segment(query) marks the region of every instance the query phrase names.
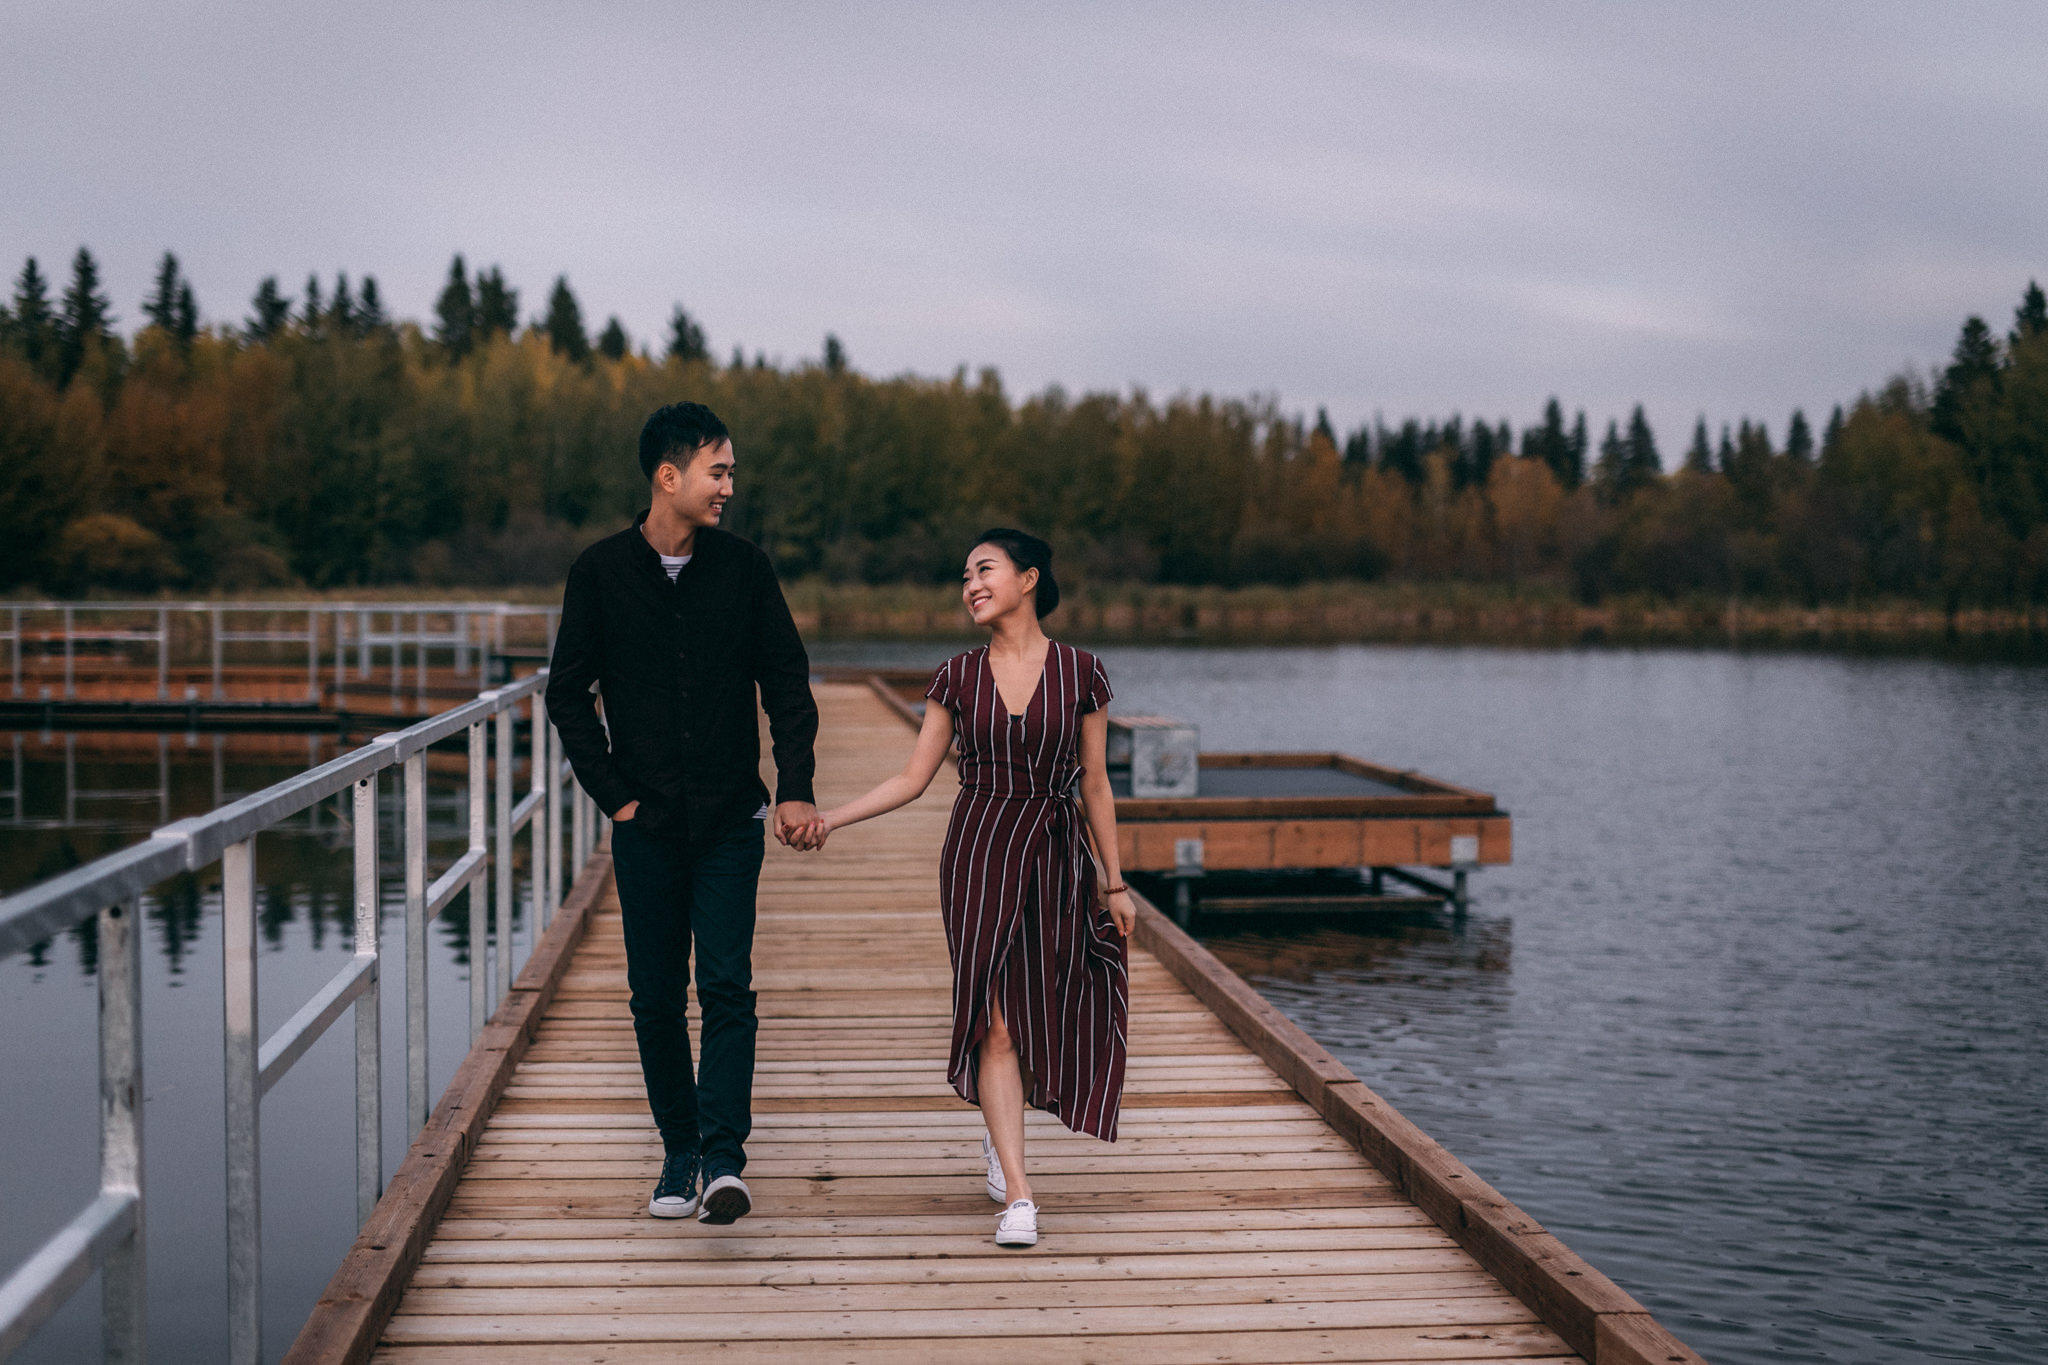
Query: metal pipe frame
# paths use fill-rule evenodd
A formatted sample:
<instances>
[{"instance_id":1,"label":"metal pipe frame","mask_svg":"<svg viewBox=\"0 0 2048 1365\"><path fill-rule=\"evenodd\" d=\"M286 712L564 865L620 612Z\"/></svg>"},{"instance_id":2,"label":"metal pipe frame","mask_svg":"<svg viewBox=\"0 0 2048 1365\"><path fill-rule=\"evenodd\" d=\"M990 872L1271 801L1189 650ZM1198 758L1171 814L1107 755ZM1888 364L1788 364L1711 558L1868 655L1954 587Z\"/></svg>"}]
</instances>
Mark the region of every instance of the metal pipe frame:
<instances>
[{"instance_id":1,"label":"metal pipe frame","mask_svg":"<svg viewBox=\"0 0 2048 1365\"><path fill-rule=\"evenodd\" d=\"M358 1220L367 1220L382 1192L380 979L379 774L401 769L406 916L407 1120L415 1133L427 1118L426 927L466 888L472 905L472 1033L488 1018L486 890L495 879L499 911L497 999L509 987L514 835L532 824L535 914L546 915L558 898L560 850L550 853L565 778L539 698L548 676L544 670L272 786L156 830L149 839L0 900L0 958L97 916L99 930L101 1186L98 1196L0 1283L0 1362L11 1355L98 1270L102 1273L105 1358L126 1365L146 1359L140 949L137 928L144 893L167 877L219 863L222 889L224 1118L228 1247L229 1365L261 1362L261 1100L341 1015L354 1009ZM256 835L345 792L352 798L355 951L346 965L269 1038L259 1040L255 855ZM430 885L427 878L425 755L430 745L466 733L469 759L469 848ZM533 781L524 799L512 804L514 711L531 700L535 718ZM496 843L487 814L487 729L496 720ZM572 788L574 809L589 798Z\"/></svg>"}]
</instances>

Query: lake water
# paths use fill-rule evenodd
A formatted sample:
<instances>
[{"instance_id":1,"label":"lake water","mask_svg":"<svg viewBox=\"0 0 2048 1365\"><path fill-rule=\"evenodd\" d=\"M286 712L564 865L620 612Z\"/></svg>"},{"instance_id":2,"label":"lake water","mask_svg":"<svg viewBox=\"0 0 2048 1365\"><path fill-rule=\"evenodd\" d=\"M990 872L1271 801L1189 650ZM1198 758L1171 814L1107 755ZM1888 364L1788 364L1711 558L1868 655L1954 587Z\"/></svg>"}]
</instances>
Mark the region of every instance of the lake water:
<instances>
[{"instance_id":1,"label":"lake water","mask_svg":"<svg viewBox=\"0 0 2048 1365\"><path fill-rule=\"evenodd\" d=\"M2048 671L2003 665L1711 653L1338 647L1306 649L1104 649L1119 706L1196 721L1208 748L1333 748L1493 791L1515 818L1515 864L1476 875L1471 913L1203 930L1209 945L1402 1110L1632 1293L1714 1362L2048 1360L2048 759ZM216 905L197 884L156 907L148 966L152 1299L160 1361L218 1359L221 1321L219 967ZM86 945L62 939L39 961L0 962L0 1199L0 1265L9 1265L85 1198L93 1183L92 982L80 971ZM324 1041L265 1102L266 1257L271 1353L280 1353L350 1237L352 1179L347 1045L340 1034ZM258 850L266 891L265 1028L270 1027L346 957L346 849L310 830ZM435 1086L445 1082L464 1046L466 958L459 913L435 940ZM90 1294L23 1357L76 1360L96 1342ZM56 863L51 832L0 830L0 871L13 878ZM819 661L929 666L944 646L824 646ZM207 758L176 751L177 814L208 798ZM88 786L148 788L157 764L146 756ZM31 762L30 811L50 809L53 758ZM228 771L234 791L275 779L255 765ZM155 823L148 796L133 796L135 827ZM386 1045L402 1031L387 999Z\"/></svg>"}]
</instances>

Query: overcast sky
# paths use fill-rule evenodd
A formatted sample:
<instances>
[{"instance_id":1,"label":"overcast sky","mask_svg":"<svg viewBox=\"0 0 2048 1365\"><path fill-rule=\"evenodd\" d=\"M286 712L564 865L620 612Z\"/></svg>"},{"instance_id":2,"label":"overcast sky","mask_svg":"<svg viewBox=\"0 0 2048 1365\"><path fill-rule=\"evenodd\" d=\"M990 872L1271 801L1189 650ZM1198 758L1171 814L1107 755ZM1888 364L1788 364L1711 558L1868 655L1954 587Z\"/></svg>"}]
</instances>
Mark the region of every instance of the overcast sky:
<instances>
[{"instance_id":1,"label":"overcast sky","mask_svg":"<svg viewBox=\"0 0 2048 1365\"><path fill-rule=\"evenodd\" d=\"M426 317L453 252L505 269L530 316L566 272L594 329L615 312L637 341L656 338L675 300L700 318L721 358L737 343L788 362L817 355L829 329L870 374L997 366L1014 396L1046 386L1275 395L1292 412L1326 405L1337 424L1455 411L1526 425L1553 392L1597 423L1645 402L1673 463L1693 420L1819 414L1906 365L1934 364L1972 311L2004 330L2026 281L2048 271L2048 4L1916 3L1031 6L47 4L7 0L0 7L0 268L33 254L59 278L81 242L99 254L123 325L134 326L159 253L178 252L209 321L238 321L266 273L297 295L308 272L374 274L400 316Z\"/></svg>"}]
</instances>

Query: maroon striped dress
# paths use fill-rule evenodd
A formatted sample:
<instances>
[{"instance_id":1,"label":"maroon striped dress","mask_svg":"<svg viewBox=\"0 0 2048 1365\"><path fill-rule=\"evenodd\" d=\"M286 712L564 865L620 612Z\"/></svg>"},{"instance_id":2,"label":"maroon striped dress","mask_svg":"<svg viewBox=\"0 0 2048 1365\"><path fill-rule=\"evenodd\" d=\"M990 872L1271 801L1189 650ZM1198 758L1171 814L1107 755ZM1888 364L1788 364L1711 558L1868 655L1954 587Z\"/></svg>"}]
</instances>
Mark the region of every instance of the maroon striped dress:
<instances>
[{"instance_id":1,"label":"maroon striped dress","mask_svg":"<svg viewBox=\"0 0 2048 1365\"><path fill-rule=\"evenodd\" d=\"M953 1027L948 1078L963 1099L978 1104L978 1046L989 1025L989 1000L997 1000L1031 1081L1028 1103L1055 1115L1070 1129L1114 1141L1126 1069L1127 963L1124 941L1096 896L1096 868L1086 845L1078 791L1081 717L1108 704L1112 692L1098 659L1086 652L1051 642L1038 688L1022 715L1011 716L995 685L986 646L960 655L938 668L925 695L953 713L960 785L940 859L941 905L954 972Z\"/></svg>"}]
</instances>

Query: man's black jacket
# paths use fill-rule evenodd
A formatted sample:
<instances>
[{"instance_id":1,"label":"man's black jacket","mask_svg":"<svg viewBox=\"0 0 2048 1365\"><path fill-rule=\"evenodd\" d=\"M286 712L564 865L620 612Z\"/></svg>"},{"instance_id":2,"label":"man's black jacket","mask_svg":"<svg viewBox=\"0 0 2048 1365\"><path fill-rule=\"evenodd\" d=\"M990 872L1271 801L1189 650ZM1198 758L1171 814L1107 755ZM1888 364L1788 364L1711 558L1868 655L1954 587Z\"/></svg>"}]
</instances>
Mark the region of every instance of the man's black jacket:
<instances>
[{"instance_id":1,"label":"man's black jacket","mask_svg":"<svg viewBox=\"0 0 2048 1365\"><path fill-rule=\"evenodd\" d=\"M755 686L770 723L780 801L812 801L818 714L809 686L808 659L767 556L755 544L711 527L697 531L692 556L673 585L640 529L644 511L634 525L585 549L569 572L545 700L578 779L608 816L635 799L642 803L635 819L647 828L708 838L753 815L769 796L760 778ZM603 698L604 720L597 718L592 683Z\"/></svg>"}]
</instances>

